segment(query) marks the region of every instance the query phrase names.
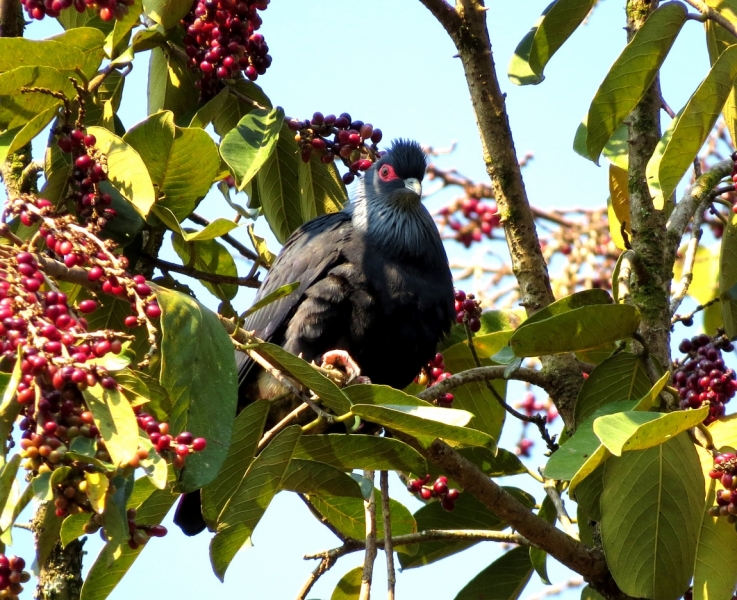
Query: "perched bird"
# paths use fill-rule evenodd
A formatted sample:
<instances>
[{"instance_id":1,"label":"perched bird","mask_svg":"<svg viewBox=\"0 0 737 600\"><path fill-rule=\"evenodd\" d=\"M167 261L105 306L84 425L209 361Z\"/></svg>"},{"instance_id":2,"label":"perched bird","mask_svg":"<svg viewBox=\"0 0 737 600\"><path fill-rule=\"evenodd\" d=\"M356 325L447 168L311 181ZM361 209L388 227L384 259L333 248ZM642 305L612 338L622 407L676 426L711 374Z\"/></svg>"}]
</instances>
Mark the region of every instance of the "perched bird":
<instances>
[{"instance_id":1,"label":"perched bird","mask_svg":"<svg viewBox=\"0 0 737 600\"><path fill-rule=\"evenodd\" d=\"M435 353L438 342L447 334L455 316L452 278L445 251L434 220L421 202L421 184L426 168L426 158L418 143L399 139L365 174L358 184L353 200L340 212L323 215L306 223L290 236L270 270L256 297L257 301L282 286L297 281L301 284L293 293L253 313L242 326L259 338L276 344L308 361L318 360L331 351L346 351L371 382L401 388L408 385ZM284 394L277 381L244 354L238 357L239 377L239 404L243 406L257 399L268 399ZM200 513L199 498L190 493L184 497L177 510L175 521L187 535L194 535L206 527Z\"/></svg>"}]
</instances>

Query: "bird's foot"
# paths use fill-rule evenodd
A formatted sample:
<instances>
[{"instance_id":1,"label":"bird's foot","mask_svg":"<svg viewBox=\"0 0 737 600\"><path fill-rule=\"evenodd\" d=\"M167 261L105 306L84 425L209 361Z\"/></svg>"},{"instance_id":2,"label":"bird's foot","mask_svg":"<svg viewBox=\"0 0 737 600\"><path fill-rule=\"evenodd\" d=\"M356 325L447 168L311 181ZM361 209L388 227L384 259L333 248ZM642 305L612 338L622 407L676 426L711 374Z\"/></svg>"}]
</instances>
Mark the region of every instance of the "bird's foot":
<instances>
[{"instance_id":1,"label":"bird's foot","mask_svg":"<svg viewBox=\"0 0 737 600\"><path fill-rule=\"evenodd\" d=\"M332 350L325 353L322 358L321 368L328 370L335 369L339 367L345 372L345 386L359 379L369 379L361 376L360 368L353 358L346 351L340 350Z\"/></svg>"}]
</instances>

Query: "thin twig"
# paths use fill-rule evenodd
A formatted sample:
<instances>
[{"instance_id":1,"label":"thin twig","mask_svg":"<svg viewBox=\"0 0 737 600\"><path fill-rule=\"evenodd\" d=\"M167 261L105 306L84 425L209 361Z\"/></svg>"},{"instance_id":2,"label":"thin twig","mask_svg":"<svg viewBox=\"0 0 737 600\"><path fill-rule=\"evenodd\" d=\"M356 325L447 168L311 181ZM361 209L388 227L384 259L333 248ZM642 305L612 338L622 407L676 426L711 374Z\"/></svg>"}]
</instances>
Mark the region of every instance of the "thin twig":
<instances>
[{"instance_id":1,"label":"thin twig","mask_svg":"<svg viewBox=\"0 0 737 600\"><path fill-rule=\"evenodd\" d=\"M241 255L250 260L257 261L259 260L258 255L236 239L230 234L227 233L220 236L219 237L238 251ZM210 221L195 213L191 213L187 218L192 221L206 228L210 223Z\"/></svg>"},{"instance_id":2,"label":"thin twig","mask_svg":"<svg viewBox=\"0 0 737 600\"><path fill-rule=\"evenodd\" d=\"M262 451L277 434L293 422L297 420L303 413L311 409L311 407L308 403L304 402L292 411L267 432L262 437L257 446L257 452Z\"/></svg>"},{"instance_id":3,"label":"thin twig","mask_svg":"<svg viewBox=\"0 0 737 600\"><path fill-rule=\"evenodd\" d=\"M427 542L446 541L492 541L507 544L514 544L530 548L531 544L523 535L512 533L505 533L487 530L440 530L428 529L416 533L393 536L390 542L393 548ZM347 554L365 549L365 542L351 539L349 542L339 547L323 552L305 555L303 559L308 560L322 559L329 555L339 558ZM377 548L385 549L386 539L377 539Z\"/></svg>"},{"instance_id":4,"label":"thin twig","mask_svg":"<svg viewBox=\"0 0 737 600\"><path fill-rule=\"evenodd\" d=\"M364 502L364 512L366 529L365 548L365 554L361 584L359 595L359 600L370 600L374 564L377 553L376 516L376 511L375 492L372 487L369 497ZM374 481L374 470L364 470L363 476L373 483Z\"/></svg>"},{"instance_id":5,"label":"thin twig","mask_svg":"<svg viewBox=\"0 0 737 600\"><path fill-rule=\"evenodd\" d=\"M198 280L216 284L233 285L255 288L260 287L261 283L258 279L251 277L237 277L206 272L153 257L145 254L141 254L140 259L148 262L163 271L171 271L192 277Z\"/></svg>"},{"instance_id":6,"label":"thin twig","mask_svg":"<svg viewBox=\"0 0 737 600\"><path fill-rule=\"evenodd\" d=\"M719 12L710 7L706 3L699 0L685 0L686 2L699 11L704 18L712 20L720 25L734 36L737 37L737 29L733 23Z\"/></svg>"},{"instance_id":7,"label":"thin twig","mask_svg":"<svg viewBox=\"0 0 737 600\"><path fill-rule=\"evenodd\" d=\"M699 243L702 236L703 214L705 208L708 201L703 201L694 214L691 237L688 243L684 258L683 268L681 277L671 299L670 308L671 315L675 315L678 309L686 295L693 278L693 272Z\"/></svg>"},{"instance_id":8,"label":"thin twig","mask_svg":"<svg viewBox=\"0 0 737 600\"><path fill-rule=\"evenodd\" d=\"M721 300L719 297L716 297L703 304L700 304L695 307L693 311L685 315L674 315L672 319L672 324L679 322L684 322L684 324L692 323L694 315L699 312Z\"/></svg>"},{"instance_id":9,"label":"thin twig","mask_svg":"<svg viewBox=\"0 0 737 600\"><path fill-rule=\"evenodd\" d=\"M300 388L300 386L270 363L254 349L243 347L242 350L248 354L252 360L258 364L280 383L284 387L291 393L295 395L305 403L320 417L330 422L334 419L334 415L328 413L318 406L312 398Z\"/></svg>"},{"instance_id":10,"label":"thin twig","mask_svg":"<svg viewBox=\"0 0 737 600\"><path fill-rule=\"evenodd\" d=\"M484 382L487 388L501 406L511 415L523 422L534 424L538 429L542 438L551 452L555 452L559 446L549 434L546 427L547 419L545 415L538 414L532 415L524 415L505 402L490 382L488 380ZM466 332L468 345L475 363L477 367L481 367L481 363L478 357L473 340L473 334L466 318L464 322Z\"/></svg>"},{"instance_id":11,"label":"thin twig","mask_svg":"<svg viewBox=\"0 0 737 600\"><path fill-rule=\"evenodd\" d=\"M556 487L555 481L549 479L545 481L544 487L545 491L555 507L558 519L565 532L574 539L579 540L579 537L577 532L571 521Z\"/></svg>"},{"instance_id":12,"label":"thin twig","mask_svg":"<svg viewBox=\"0 0 737 600\"><path fill-rule=\"evenodd\" d=\"M382 497L382 505L384 532L384 551L386 556L387 572L387 596L388 600L394 600L395 596L396 573L395 572L393 551L392 538L391 512L389 491L388 472L384 470L380 472L380 486Z\"/></svg>"}]
</instances>

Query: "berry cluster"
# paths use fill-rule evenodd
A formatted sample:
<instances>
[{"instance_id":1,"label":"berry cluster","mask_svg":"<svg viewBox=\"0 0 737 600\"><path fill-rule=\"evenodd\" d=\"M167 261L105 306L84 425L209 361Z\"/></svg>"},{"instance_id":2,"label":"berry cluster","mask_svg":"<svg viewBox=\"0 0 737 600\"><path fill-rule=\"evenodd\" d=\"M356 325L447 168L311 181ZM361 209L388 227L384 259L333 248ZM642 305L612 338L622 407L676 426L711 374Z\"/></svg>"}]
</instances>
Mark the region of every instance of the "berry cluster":
<instances>
[{"instance_id":1,"label":"berry cluster","mask_svg":"<svg viewBox=\"0 0 737 600\"><path fill-rule=\"evenodd\" d=\"M455 290L455 300L456 322L460 324L467 322L470 329L474 333L479 331L481 327L480 315L481 313L480 304L472 293L467 295L463 290Z\"/></svg>"},{"instance_id":2,"label":"berry cluster","mask_svg":"<svg viewBox=\"0 0 737 600\"><path fill-rule=\"evenodd\" d=\"M487 204L475 197L466 197L440 209L439 214L441 227L447 225L454 233L454 238L468 249L474 242L481 242L484 236L492 239L493 229L500 225L500 217L496 203L492 202Z\"/></svg>"},{"instance_id":3,"label":"berry cluster","mask_svg":"<svg viewBox=\"0 0 737 600\"><path fill-rule=\"evenodd\" d=\"M147 433L151 442L158 453L164 456L169 452L173 453L172 465L176 468L182 468L186 458L190 453L204 451L207 441L203 438L194 438L190 432L183 432L175 437L170 434L168 422L160 423L152 416L144 412L140 412L140 407L138 407L137 421L140 428Z\"/></svg>"},{"instance_id":4,"label":"berry cluster","mask_svg":"<svg viewBox=\"0 0 737 600\"><path fill-rule=\"evenodd\" d=\"M135 0L21 0L24 7L29 17L33 19L40 20L46 16L57 18L62 10L72 7L79 13L84 13L88 8L95 10L102 21L121 20L127 15L129 7L134 4Z\"/></svg>"},{"instance_id":5,"label":"berry cluster","mask_svg":"<svg viewBox=\"0 0 737 600\"><path fill-rule=\"evenodd\" d=\"M445 366L442 353L437 353L434 358L429 361L422 369L419 375L415 378L415 382L421 385L424 385L429 388L452 376L451 373L445 371ZM446 393L434 401L436 405L450 407L454 399L453 393Z\"/></svg>"},{"instance_id":6,"label":"berry cluster","mask_svg":"<svg viewBox=\"0 0 737 600\"><path fill-rule=\"evenodd\" d=\"M704 422L707 425L725 414L725 404L734 396L737 389L737 382L734 370L726 368L722 355L722 351L732 352L734 345L722 336L713 339L705 334L701 334L684 340L679 344L679 350L689 356L675 364L674 381L681 399L681 409L698 408L707 403L710 408L709 413Z\"/></svg>"},{"instance_id":7,"label":"berry cluster","mask_svg":"<svg viewBox=\"0 0 737 600\"><path fill-rule=\"evenodd\" d=\"M450 511L454 510L456 502L460 495L459 489L452 489L448 487L448 481L447 477L443 476L438 477L432 485L429 485L430 476L428 473L423 479L412 479L407 482L407 489L412 493L419 494L423 500L429 500L432 498L439 498L442 506L445 510Z\"/></svg>"},{"instance_id":8,"label":"berry cluster","mask_svg":"<svg viewBox=\"0 0 737 600\"><path fill-rule=\"evenodd\" d=\"M7 556L4 554L0 554L0 600L17 600L19 595L24 590L22 584L30 581L30 573L24 570L26 562L23 558L16 556Z\"/></svg>"},{"instance_id":9,"label":"berry cluster","mask_svg":"<svg viewBox=\"0 0 737 600\"><path fill-rule=\"evenodd\" d=\"M151 537L164 537L168 533L167 528L161 525L145 525L136 523L136 509L130 508L127 512L128 525L130 538L128 544L131 549L135 550L146 544Z\"/></svg>"},{"instance_id":10,"label":"berry cluster","mask_svg":"<svg viewBox=\"0 0 737 600\"><path fill-rule=\"evenodd\" d=\"M343 182L347 185L353 182L358 173L369 169L380 155L377 145L382 139L381 129L376 129L369 123L352 119L350 114L344 113L337 117L332 114L325 116L317 111L310 120L300 121L292 118L287 121L288 127L295 132L295 138L301 149L301 157L304 162L309 162L312 152L317 152L322 162L327 164L333 162L338 156L349 169L343 176Z\"/></svg>"},{"instance_id":11,"label":"berry cluster","mask_svg":"<svg viewBox=\"0 0 737 600\"><path fill-rule=\"evenodd\" d=\"M726 517L730 523L737 523L737 455L730 453L718 454L714 459L714 464L713 468L709 473L710 477L719 481L723 487L716 495L716 505L710 508L708 512L711 516L718 517Z\"/></svg>"},{"instance_id":12,"label":"berry cluster","mask_svg":"<svg viewBox=\"0 0 737 600\"><path fill-rule=\"evenodd\" d=\"M241 72L252 82L266 72L272 61L264 36L256 32L263 22L258 12L267 8L270 0L195 0L192 9L181 22L187 31L183 40L186 52L189 57L188 67L201 71L202 77L198 83L202 99L206 100L217 94L223 87L222 80L231 79Z\"/></svg>"},{"instance_id":13,"label":"berry cluster","mask_svg":"<svg viewBox=\"0 0 737 600\"><path fill-rule=\"evenodd\" d=\"M78 217L89 224L92 220L101 229L105 227L108 221L116 216L115 210L111 207L112 199L109 194L101 192L98 183L108 180L107 163L107 157L95 148L96 140L95 136L87 133L81 128L75 128L67 132L62 131L57 141L58 147L65 153L72 154L74 166L70 180L72 190L71 195L75 203ZM26 220L33 222L35 216L27 214ZM23 213L20 219L27 225L31 225L23 219Z\"/></svg>"},{"instance_id":14,"label":"berry cluster","mask_svg":"<svg viewBox=\"0 0 737 600\"><path fill-rule=\"evenodd\" d=\"M515 404L515 408L520 409L528 416L531 416L541 411L546 411L546 422L549 423L553 422L558 416L558 410L549 398L547 402L542 402L538 401L532 392L527 392L521 402Z\"/></svg>"},{"instance_id":15,"label":"berry cluster","mask_svg":"<svg viewBox=\"0 0 737 600\"><path fill-rule=\"evenodd\" d=\"M77 226L73 215L55 216L50 201L22 196L9 203L7 210L14 215L25 215L25 221L32 224L40 222L39 230L28 244L32 247L42 240L51 252L68 267L86 267L89 282L98 283L100 292L130 301L132 314L124 320L127 327L133 328L145 323L149 326L149 339L155 344L155 331L147 320L157 318L162 314L155 295L142 275L131 276L127 271L128 261L126 257L112 253L111 248L116 244L110 240L103 242L95 234L105 217L101 217L84 228ZM81 302L78 308L80 312L87 313L93 312L97 306L93 300ZM43 280L43 275L39 274L39 285ZM104 214L113 209L104 208ZM67 322L69 317L64 317L62 321Z\"/></svg>"}]
</instances>

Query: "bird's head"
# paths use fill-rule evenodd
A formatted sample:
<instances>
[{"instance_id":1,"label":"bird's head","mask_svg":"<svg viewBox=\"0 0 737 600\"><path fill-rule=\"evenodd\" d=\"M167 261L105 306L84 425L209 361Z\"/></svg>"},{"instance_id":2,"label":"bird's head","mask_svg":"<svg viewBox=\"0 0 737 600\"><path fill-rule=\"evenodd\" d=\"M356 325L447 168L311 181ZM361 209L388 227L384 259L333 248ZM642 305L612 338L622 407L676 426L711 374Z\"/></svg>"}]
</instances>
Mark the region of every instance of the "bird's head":
<instances>
[{"instance_id":1,"label":"bird's head","mask_svg":"<svg viewBox=\"0 0 737 600\"><path fill-rule=\"evenodd\" d=\"M415 204L420 201L421 191L421 183L427 167L426 157L420 145L414 141L400 139L393 142L391 148L367 171L364 181L367 197L373 199L379 199L390 204L399 203L408 203Z\"/></svg>"}]
</instances>

